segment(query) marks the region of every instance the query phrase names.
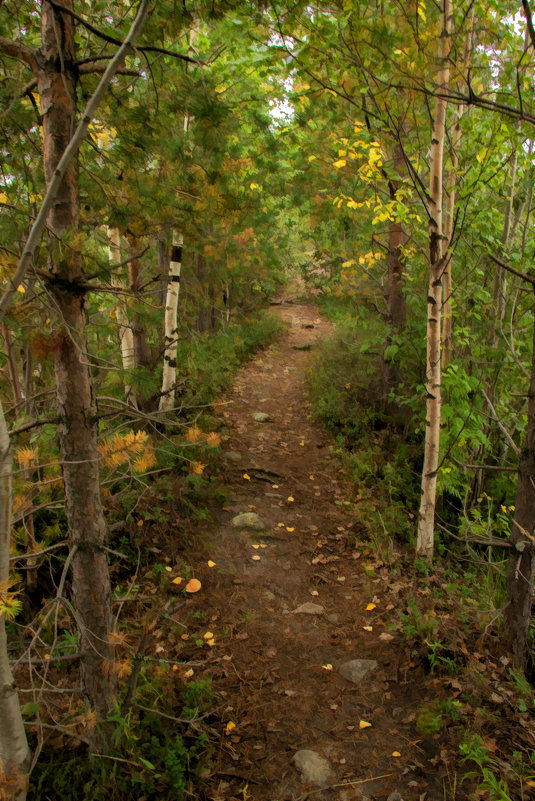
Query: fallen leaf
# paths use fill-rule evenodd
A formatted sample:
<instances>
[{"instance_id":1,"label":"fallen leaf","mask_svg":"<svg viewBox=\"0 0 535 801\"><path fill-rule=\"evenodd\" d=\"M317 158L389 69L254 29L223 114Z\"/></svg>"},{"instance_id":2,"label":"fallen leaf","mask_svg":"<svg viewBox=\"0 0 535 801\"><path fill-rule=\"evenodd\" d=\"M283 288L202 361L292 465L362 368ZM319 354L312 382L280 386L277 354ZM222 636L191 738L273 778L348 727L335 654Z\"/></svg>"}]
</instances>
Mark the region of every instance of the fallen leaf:
<instances>
[{"instance_id":1,"label":"fallen leaf","mask_svg":"<svg viewBox=\"0 0 535 801\"><path fill-rule=\"evenodd\" d=\"M286 530L291 533L295 531L295 527L292 527L286 526Z\"/></svg>"},{"instance_id":2,"label":"fallen leaf","mask_svg":"<svg viewBox=\"0 0 535 801\"><path fill-rule=\"evenodd\" d=\"M185 591L189 593L194 593L198 592L201 588L201 582L197 579L193 578L187 583L185 587Z\"/></svg>"},{"instance_id":3,"label":"fallen leaf","mask_svg":"<svg viewBox=\"0 0 535 801\"><path fill-rule=\"evenodd\" d=\"M255 549L259 549L260 545L258 544L252 544L252 548Z\"/></svg>"},{"instance_id":4,"label":"fallen leaf","mask_svg":"<svg viewBox=\"0 0 535 801\"><path fill-rule=\"evenodd\" d=\"M371 611L375 609L376 608L376 604L374 603L369 603L366 607L366 611Z\"/></svg>"},{"instance_id":5,"label":"fallen leaf","mask_svg":"<svg viewBox=\"0 0 535 801\"><path fill-rule=\"evenodd\" d=\"M299 442L300 446L304 446L305 444L304 440L303 440Z\"/></svg>"},{"instance_id":6,"label":"fallen leaf","mask_svg":"<svg viewBox=\"0 0 535 801\"><path fill-rule=\"evenodd\" d=\"M318 591L314 590L312 590L311 593L312 596L317 596L319 595Z\"/></svg>"},{"instance_id":7,"label":"fallen leaf","mask_svg":"<svg viewBox=\"0 0 535 801\"><path fill-rule=\"evenodd\" d=\"M346 581L346 577L344 576L339 576L338 578L337 576L337 581L341 583L344 583Z\"/></svg>"},{"instance_id":8,"label":"fallen leaf","mask_svg":"<svg viewBox=\"0 0 535 801\"><path fill-rule=\"evenodd\" d=\"M235 722L229 721L226 725L225 731L226 735L230 734L232 731L236 726Z\"/></svg>"},{"instance_id":9,"label":"fallen leaf","mask_svg":"<svg viewBox=\"0 0 535 801\"><path fill-rule=\"evenodd\" d=\"M280 521L277 525L277 527L285 527L285 524L281 522Z\"/></svg>"},{"instance_id":10,"label":"fallen leaf","mask_svg":"<svg viewBox=\"0 0 535 801\"><path fill-rule=\"evenodd\" d=\"M177 665L176 664L172 666L172 671L174 672L178 672L179 669Z\"/></svg>"},{"instance_id":11,"label":"fallen leaf","mask_svg":"<svg viewBox=\"0 0 535 801\"><path fill-rule=\"evenodd\" d=\"M391 634L386 632L384 632L379 635L379 639L382 641L388 642L394 639L394 635Z\"/></svg>"},{"instance_id":12,"label":"fallen leaf","mask_svg":"<svg viewBox=\"0 0 535 801\"><path fill-rule=\"evenodd\" d=\"M172 568L171 567L167 565L166 567L165 565L165 570L168 572L172 572Z\"/></svg>"},{"instance_id":13,"label":"fallen leaf","mask_svg":"<svg viewBox=\"0 0 535 801\"><path fill-rule=\"evenodd\" d=\"M268 547L267 544L261 543L260 543L259 547L262 549L264 549Z\"/></svg>"},{"instance_id":14,"label":"fallen leaf","mask_svg":"<svg viewBox=\"0 0 535 801\"><path fill-rule=\"evenodd\" d=\"M205 640L212 639L214 636L212 632L208 631L203 636L203 637Z\"/></svg>"},{"instance_id":15,"label":"fallen leaf","mask_svg":"<svg viewBox=\"0 0 535 801\"><path fill-rule=\"evenodd\" d=\"M182 577L177 577L172 580L172 582L173 584L178 585L184 580Z\"/></svg>"},{"instance_id":16,"label":"fallen leaf","mask_svg":"<svg viewBox=\"0 0 535 801\"><path fill-rule=\"evenodd\" d=\"M287 499L287 501L291 503L294 502L294 498L293 496L289 496Z\"/></svg>"},{"instance_id":17,"label":"fallen leaf","mask_svg":"<svg viewBox=\"0 0 535 801\"><path fill-rule=\"evenodd\" d=\"M185 641L189 639L189 634L185 633L181 635L181 639Z\"/></svg>"},{"instance_id":18,"label":"fallen leaf","mask_svg":"<svg viewBox=\"0 0 535 801\"><path fill-rule=\"evenodd\" d=\"M279 488L279 485L275 484L271 485L272 488Z\"/></svg>"},{"instance_id":19,"label":"fallen leaf","mask_svg":"<svg viewBox=\"0 0 535 801\"><path fill-rule=\"evenodd\" d=\"M215 638L210 638L212 639L206 640L206 644L211 647L214 647L215 645Z\"/></svg>"},{"instance_id":20,"label":"fallen leaf","mask_svg":"<svg viewBox=\"0 0 535 801\"><path fill-rule=\"evenodd\" d=\"M138 519L137 526L139 527L143 526L143 522L144 522L141 518L139 521Z\"/></svg>"},{"instance_id":21,"label":"fallen leaf","mask_svg":"<svg viewBox=\"0 0 535 801\"><path fill-rule=\"evenodd\" d=\"M216 563L214 561L210 560L209 559L207 563L208 567L212 568L216 566Z\"/></svg>"},{"instance_id":22,"label":"fallen leaf","mask_svg":"<svg viewBox=\"0 0 535 801\"><path fill-rule=\"evenodd\" d=\"M189 678L193 676L194 675L194 671L193 668L189 668L189 669L185 671L183 675L185 679L186 678Z\"/></svg>"},{"instance_id":23,"label":"fallen leaf","mask_svg":"<svg viewBox=\"0 0 535 801\"><path fill-rule=\"evenodd\" d=\"M293 690L285 690L285 695L289 697L293 697L297 695L297 691Z\"/></svg>"},{"instance_id":24,"label":"fallen leaf","mask_svg":"<svg viewBox=\"0 0 535 801\"><path fill-rule=\"evenodd\" d=\"M330 671L332 671L333 667L332 664L328 663L327 664L323 664L321 667L325 670Z\"/></svg>"},{"instance_id":25,"label":"fallen leaf","mask_svg":"<svg viewBox=\"0 0 535 801\"><path fill-rule=\"evenodd\" d=\"M246 473L243 474L243 479L249 481L251 480L249 475Z\"/></svg>"},{"instance_id":26,"label":"fallen leaf","mask_svg":"<svg viewBox=\"0 0 535 801\"><path fill-rule=\"evenodd\" d=\"M255 561L260 561L261 557L260 556L255 554L250 558Z\"/></svg>"},{"instance_id":27,"label":"fallen leaf","mask_svg":"<svg viewBox=\"0 0 535 801\"><path fill-rule=\"evenodd\" d=\"M359 728L361 729L365 729L372 726L373 725L369 722L362 720L360 720L359 724Z\"/></svg>"},{"instance_id":28,"label":"fallen leaf","mask_svg":"<svg viewBox=\"0 0 535 801\"><path fill-rule=\"evenodd\" d=\"M397 751L393 751L391 756L395 758L397 758L401 757L401 753Z\"/></svg>"},{"instance_id":29,"label":"fallen leaf","mask_svg":"<svg viewBox=\"0 0 535 801\"><path fill-rule=\"evenodd\" d=\"M373 631L373 626L363 626L363 630L370 632Z\"/></svg>"}]
</instances>

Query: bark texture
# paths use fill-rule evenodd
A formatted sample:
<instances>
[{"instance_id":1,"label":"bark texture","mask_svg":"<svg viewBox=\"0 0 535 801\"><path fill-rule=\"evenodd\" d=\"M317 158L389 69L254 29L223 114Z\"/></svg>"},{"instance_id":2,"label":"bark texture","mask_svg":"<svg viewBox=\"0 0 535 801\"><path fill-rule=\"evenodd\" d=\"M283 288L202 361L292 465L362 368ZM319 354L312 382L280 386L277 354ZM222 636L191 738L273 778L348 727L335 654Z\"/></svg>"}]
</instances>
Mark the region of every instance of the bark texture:
<instances>
[{"instance_id":1,"label":"bark texture","mask_svg":"<svg viewBox=\"0 0 535 801\"><path fill-rule=\"evenodd\" d=\"M18 696L9 662L5 624L5 617L2 613L0 617L0 798L4 798L8 801L25 801L29 767L31 759L22 718ZM0 405L0 593L6 589L9 575L9 561L11 526L11 501L12 465L10 443L2 406Z\"/></svg>"},{"instance_id":2,"label":"bark texture","mask_svg":"<svg viewBox=\"0 0 535 801\"><path fill-rule=\"evenodd\" d=\"M129 321L128 308L126 301L119 296L117 302L115 312L119 330L119 337L123 369L126 377L135 367L135 349L133 332ZM118 228L108 228L109 244L109 252L110 264L119 263L121 259L121 254L120 233ZM137 408L137 401L132 387L125 380L125 386L124 388L126 401L135 408ZM116 276L112 275L111 281L113 286L117 287L121 287L121 282Z\"/></svg>"},{"instance_id":3,"label":"bark texture","mask_svg":"<svg viewBox=\"0 0 535 801\"><path fill-rule=\"evenodd\" d=\"M429 240L430 256L430 271L427 301L426 426L424 461L422 475L422 493L418 524L417 555L430 561L433 555L437 473L439 460L441 409L441 326L443 258L442 186L443 176L443 159L447 101L437 97L435 104L435 116L432 135L431 152ZM449 81L449 65L451 10L450 0L442 0L441 13L441 31L439 43L439 55L440 69L437 81L439 88L445 89Z\"/></svg>"},{"instance_id":4,"label":"bark texture","mask_svg":"<svg viewBox=\"0 0 535 801\"><path fill-rule=\"evenodd\" d=\"M170 259L166 298L165 322L164 340L165 344L161 396L159 406L159 411L170 411L175 405L176 366L178 338L178 307L182 261L183 236L178 232L174 231Z\"/></svg>"},{"instance_id":5,"label":"bark texture","mask_svg":"<svg viewBox=\"0 0 535 801\"><path fill-rule=\"evenodd\" d=\"M532 357L531 377L528 396L526 440L519 461L517 493L515 503L515 513L510 541L511 545L508 567L506 604L504 614L503 644L506 650L511 656L516 666L523 669L526 665L528 632L531 620L531 610L535 572L535 373L535 324L534 327L534 345Z\"/></svg>"},{"instance_id":6,"label":"bark texture","mask_svg":"<svg viewBox=\"0 0 535 801\"><path fill-rule=\"evenodd\" d=\"M76 164L74 160L65 173L47 220L51 236L49 242L49 278L47 283L57 311L58 345L55 354L55 373L57 389L58 437L62 461L65 490L66 515L73 554L72 559L72 585L81 638L81 674L83 690L98 719L103 719L110 709L116 694L116 678L113 670L114 648L109 638L111 631L111 591L105 546L107 534L100 494L96 412L87 357L85 296L81 258L76 243L78 220L78 188ZM38 83L43 119L43 150L46 185L50 185L56 167L75 129L76 95L74 64L74 27L71 15L55 12L45 0L42 6L42 45L39 57Z\"/></svg>"}]
</instances>

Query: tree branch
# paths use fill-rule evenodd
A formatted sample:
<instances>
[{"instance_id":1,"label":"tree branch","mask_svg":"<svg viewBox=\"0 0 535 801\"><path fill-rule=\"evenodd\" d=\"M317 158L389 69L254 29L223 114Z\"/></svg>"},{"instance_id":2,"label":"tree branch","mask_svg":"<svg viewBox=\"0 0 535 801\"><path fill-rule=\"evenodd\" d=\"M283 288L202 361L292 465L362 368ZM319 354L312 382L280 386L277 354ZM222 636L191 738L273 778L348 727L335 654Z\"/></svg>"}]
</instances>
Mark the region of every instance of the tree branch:
<instances>
[{"instance_id":1,"label":"tree branch","mask_svg":"<svg viewBox=\"0 0 535 801\"><path fill-rule=\"evenodd\" d=\"M529 0L522 0L522 5L524 12L526 18L527 28L532 45L535 50L535 31L532 18L531 11L529 4Z\"/></svg>"},{"instance_id":2,"label":"tree branch","mask_svg":"<svg viewBox=\"0 0 535 801\"><path fill-rule=\"evenodd\" d=\"M19 42L14 41L0 35L0 51L28 65L33 70L37 67L36 63L35 54L33 50L27 46Z\"/></svg>"},{"instance_id":3,"label":"tree branch","mask_svg":"<svg viewBox=\"0 0 535 801\"><path fill-rule=\"evenodd\" d=\"M490 259L496 264L500 267L513 274L525 281L529 283L535 288L535 278L528 275L510 266L491 254L488 254Z\"/></svg>"},{"instance_id":4,"label":"tree branch","mask_svg":"<svg viewBox=\"0 0 535 801\"><path fill-rule=\"evenodd\" d=\"M95 27L81 16L72 10L59 3L54 0L46 0L56 10L68 14L89 31L110 44L121 45L121 40L117 39ZM142 52L155 52L170 56L198 65L203 63L198 60L179 53L155 46L139 46L136 49Z\"/></svg>"}]
</instances>

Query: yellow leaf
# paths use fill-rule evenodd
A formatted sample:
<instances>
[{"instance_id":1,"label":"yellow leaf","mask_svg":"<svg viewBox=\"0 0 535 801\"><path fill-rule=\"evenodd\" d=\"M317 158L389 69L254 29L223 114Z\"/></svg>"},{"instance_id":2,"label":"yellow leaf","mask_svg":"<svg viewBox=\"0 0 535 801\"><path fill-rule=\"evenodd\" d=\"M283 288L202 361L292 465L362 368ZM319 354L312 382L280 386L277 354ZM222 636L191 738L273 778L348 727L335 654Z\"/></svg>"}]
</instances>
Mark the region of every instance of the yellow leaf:
<instances>
[{"instance_id":1,"label":"yellow leaf","mask_svg":"<svg viewBox=\"0 0 535 801\"><path fill-rule=\"evenodd\" d=\"M206 640L213 639L214 637L213 633L209 631L203 635L203 638Z\"/></svg>"},{"instance_id":2,"label":"yellow leaf","mask_svg":"<svg viewBox=\"0 0 535 801\"><path fill-rule=\"evenodd\" d=\"M305 442L303 439L299 444L304 447L305 443Z\"/></svg>"},{"instance_id":3,"label":"yellow leaf","mask_svg":"<svg viewBox=\"0 0 535 801\"><path fill-rule=\"evenodd\" d=\"M228 736L236 726L236 724L234 722L230 721L226 724L225 732Z\"/></svg>"},{"instance_id":4,"label":"yellow leaf","mask_svg":"<svg viewBox=\"0 0 535 801\"><path fill-rule=\"evenodd\" d=\"M215 638L210 638L212 639L206 640L206 644L210 647L214 647L215 645Z\"/></svg>"},{"instance_id":5,"label":"yellow leaf","mask_svg":"<svg viewBox=\"0 0 535 801\"><path fill-rule=\"evenodd\" d=\"M169 566L165 566L166 573L167 572L172 572L172 568Z\"/></svg>"},{"instance_id":6,"label":"yellow leaf","mask_svg":"<svg viewBox=\"0 0 535 801\"><path fill-rule=\"evenodd\" d=\"M21 284L17 287L17 292L24 294L26 290L25 291L25 287Z\"/></svg>"},{"instance_id":7,"label":"yellow leaf","mask_svg":"<svg viewBox=\"0 0 535 801\"><path fill-rule=\"evenodd\" d=\"M263 543L262 543L258 546L263 549L267 548L267 545Z\"/></svg>"},{"instance_id":8,"label":"yellow leaf","mask_svg":"<svg viewBox=\"0 0 535 801\"><path fill-rule=\"evenodd\" d=\"M311 593L312 596L317 596L319 595L318 591L314 590L312 590Z\"/></svg>"},{"instance_id":9,"label":"yellow leaf","mask_svg":"<svg viewBox=\"0 0 535 801\"><path fill-rule=\"evenodd\" d=\"M186 592L190 593L194 593L198 592L201 588L201 582L197 579L192 579L186 584L185 588Z\"/></svg>"},{"instance_id":10,"label":"yellow leaf","mask_svg":"<svg viewBox=\"0 0 535 801\"><path fill-rule=\"evenodd\" d=\"M371 626L363 626L363 630L370 632L373 631L373 627Z\"/></svg>"},{"instance_id":11,"label":"yellow leaf","mask_svg":"<svg viewBox=\"0 0 535 801\"><path fill-rule=\"evenodd\" d=\"M361 729L365 729L371 727L372 725L371 723L363 720L360 720L359 724L359 728Z\"/></svg>"},{"instance_id":12,"label":"yellow leaf","mask_svg":"<svg viewBox=\"0 0 535 801\"><path fill-rule=\"evenodd\" d=\"M289 496L287 499L287 501L291 503L294 502L294 498L293 496Z\"/></svg>"},{"instance_id":13,"label":"yellow leaf","mask_svg":"<svg viewBox=\"0 0 535 801\"><path fill-rule=\"evenodd\" d=\"M189 678L193 676L194 674L194 670L191 668L187 669L183 674L184 678Z\"/></svg>"},{"instance_id":14,"label":"yellow leaf","mask_svg":"<svg viewBox=\"0 0 535 801\"><path fill-rule=\"evenodd\" d=\"M255 561L260 561L261 557L258 555L254 555L250 558Z\"/></svg>"},{"instance_id":15,"label":"yellow leaf","mask_svg":"<svg viewBox=\"0 0 535 801\"><path fill-rule=\"evenodd\" d=\"M376 608L376 604L374 603L369 603L366 607L366 611L371 611Z\"/></svg>"},{"instance_id":16,"label":"yellow leaf","mask_svg":"<svg viewBox=\"0 0 535 801\"><path fill-rule=\"evenodd\" d=\"M258 544L252 544L252 548L255 549L259 549L260 545Z\"/></svg>"},{"instance_id":17,"label":"yellow leaf","mask_svg":"<svg viewBox=\"0 0 535 801\"><path fill-rule=\"evenodd\" d=\"M249 481L251 480L249 475L246 473L243 474L243 479Z\"/></svg>"},{"instance_id":18,"label":"yellow leaf","mask_svg":"<svg viewBox=\"0 0 535 801\"><path fill-rule=\"evenodd\" d=\"M272 486L272 488L279 488L279 485L275 484L274 484L270 486Z\"/></svg>"},{"instance_id":19,"label":"yellow leaf","mask_svg":"<svg viewBox=\"0 0 535 801\"><path fill-rule=\"evenodd\" d=\"M191 463L190 468L191 472L195 474L201 475L203 472L206 465L198 461Z\"/></svg>"},{"instance_id":20,"label":"yellow leaf","mask_svg":"<svg viewBox=\"0 0 535 801\"><path fill-rule=\"evenodd\" d=\"M184 579L181 577L176 577L176 578L172 580L172 583L176 585L178 585L182 583Z\"/></svg>"},{"instance_id":21,"label":"yellow leaf","mask_svg":"<svg viewBox=\"0 0 535 801\"><path fill-rule=\"evenodd\" d=\"M333 163L333 165L335 169L339 169L345 166L347 162L346 159L339 159L339 160Z\"/></svg>"},{"instance_id":22,"label":"yellow leaf","mask_svg":"<svg viewBox=\"0 0 535 801\"><path fill-rule=\"evenodd\" d=\"M208 567L212 568L216 566L216 563L209 559L207 563Z\"/></svg>"},{"instance_id":23,"label":"yellow leaf","mask_svg":"<svg viewBox=\"0 0 535 801\"><path fill-rule=\"evenodd\" d=\"M295 531L295 527L292 527L286 526L286 530L291 533Z\"/></svg>"},{"instance_id":24,"label":"yellow leaf","mask_svg":"<svg viewBox=\"0 0 535 801\"><path fill-rule=\"evenodd\" d=\"M397 758L401 757L401 753L397 751L393 751L391 756L395 758Z\"/></svg>"},{"instance_id":25,"label":"yellow leaf","mask_svg":"<svg viewBox=\"0 0 535 801\"><path fill-rule=\"evenodd\" d=\"M328 663L327 664L323 664L322 667L323 669L328 671L332 671L333 667L332 664Z\"/></svg>"}]
</instances>

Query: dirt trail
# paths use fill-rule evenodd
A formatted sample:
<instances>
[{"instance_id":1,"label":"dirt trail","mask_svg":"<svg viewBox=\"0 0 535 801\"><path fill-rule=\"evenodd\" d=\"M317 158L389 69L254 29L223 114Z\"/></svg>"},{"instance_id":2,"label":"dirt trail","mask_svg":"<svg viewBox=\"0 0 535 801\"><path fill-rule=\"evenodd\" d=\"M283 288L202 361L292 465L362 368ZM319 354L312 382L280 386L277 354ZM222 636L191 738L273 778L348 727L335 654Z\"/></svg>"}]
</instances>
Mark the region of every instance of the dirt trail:
<instances>
[{"instance_id":1,"label":"dirt trail","mask_svg":"<svg viewBox=\"0 0 535 801\"><path fill-rule=\"evenodd\" d=\"M200 783L204 797L216 800L299 801L306 799L386 799L395 790L405 799L442 799L444 794L437 770L438 735L422 737L415 725L415 713L424 700L424 679L414 669L389 624L399 618L395 600L403 585L389 585L386 569L372 562L374 556L354 546L363 531L348 503L339 467L331 452L332 442L311 419L304 384L310 349L329 334L329 326L312 304L298 303L276 307L289 329L280 341L241 369L224 415L231 434L220 481L232 494L225 510L216 511L217 523L198 527L208 555L217 565L202 571L203 591L188 602L199 637L209 629L217 641L196 676L209 677L220 697L221 740L211 773ZM331 773L318 784L305 780L292 759L299 749L311 749L326 760ZM373 658L379 665L354 684L338 672L344 662ZM256 512L266 524L263 533L233 528L230 520L240 512ZM294 611L307 602L321 606L313 614ZM268 413L270 422L254 422L253 413ZM361 720L373 724L361 729Z\"/></svg>"}]
</instances>

